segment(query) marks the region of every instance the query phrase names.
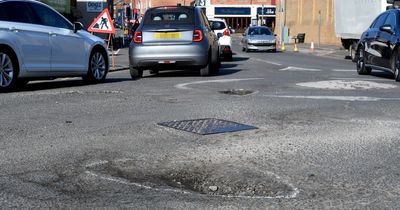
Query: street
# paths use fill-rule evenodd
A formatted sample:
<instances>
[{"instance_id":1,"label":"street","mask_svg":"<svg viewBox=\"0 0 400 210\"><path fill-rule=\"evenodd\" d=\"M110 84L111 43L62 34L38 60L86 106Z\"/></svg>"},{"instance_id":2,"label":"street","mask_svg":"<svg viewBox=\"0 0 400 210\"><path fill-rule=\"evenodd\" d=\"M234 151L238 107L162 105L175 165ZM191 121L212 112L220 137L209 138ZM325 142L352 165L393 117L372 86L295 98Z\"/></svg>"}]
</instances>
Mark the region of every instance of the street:
<instances>
[{"instance_id":1,"label":"street","mask_svg":"<svg viewBox=\"0 0 400 210\"><path fill-rule=\"evenodd\" d=\"M357 75L355 64L341 55L331 56L320 51L313 53L294 53L289 49L285 52L242 52L239 36L235 36L233 46L233 62L222 62L220 72L217 76L200 77L198 72L184 71L170 71L151 76L147 70L141 79L132 80L128 70L110 71L104 84L87 85L79 78L68 78L46 81L35 81L18 91L0 95L0 207L5 208L69 208L78 209L99 208L160 209L399 209L400 184L399 151L400 145L398 141L400 121L399 105L400 101L399 85L390 73L374 70L371 75ZM197 134L163 126L158 123L209 118L219 119L256 127L256 129L206 135ZM128 66L128 52L121 50L116 57L117 66Z\"/></svg>"}]
</instances>

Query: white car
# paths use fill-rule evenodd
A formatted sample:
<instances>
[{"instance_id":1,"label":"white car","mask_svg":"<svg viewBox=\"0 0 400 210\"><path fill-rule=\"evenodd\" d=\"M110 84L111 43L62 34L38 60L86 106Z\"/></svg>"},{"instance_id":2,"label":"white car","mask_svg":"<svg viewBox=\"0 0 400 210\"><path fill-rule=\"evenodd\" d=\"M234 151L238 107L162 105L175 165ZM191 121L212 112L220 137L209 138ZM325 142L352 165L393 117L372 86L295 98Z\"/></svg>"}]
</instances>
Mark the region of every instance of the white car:
<instances>
[{"instance_id":1,"label":"white car","mask_svg":"<svg viewBox=\"0 0 400 210\"><path fill-rule=\"evenodd\" d=\"M81 23L75 23L73 24L55 10L43 3L33 0L0 0L0 92L9 91L20 85L24 85L30 80L49 78L72 76L82 76L85 81L92 82L101 82L105 80L109 67L109 58L106 46L104 40L85 31L80 29L84 28Z\"/></svg>"},{"instance_id":2,"label":"white car","mask_svg":"<svg viewBox=\"0 0 400 210\"><path fill-rule=\"evenodd\" d=\"M218 41L220 46L220 50L221 56L228 60L232 60L232 50L231 46L232 44L231 37L231 33L229 28L224 19L216 18L210 18L209 21L212 26L213 30L214 28L214 33L219 37Z\"/></svg>"}]
</instances>

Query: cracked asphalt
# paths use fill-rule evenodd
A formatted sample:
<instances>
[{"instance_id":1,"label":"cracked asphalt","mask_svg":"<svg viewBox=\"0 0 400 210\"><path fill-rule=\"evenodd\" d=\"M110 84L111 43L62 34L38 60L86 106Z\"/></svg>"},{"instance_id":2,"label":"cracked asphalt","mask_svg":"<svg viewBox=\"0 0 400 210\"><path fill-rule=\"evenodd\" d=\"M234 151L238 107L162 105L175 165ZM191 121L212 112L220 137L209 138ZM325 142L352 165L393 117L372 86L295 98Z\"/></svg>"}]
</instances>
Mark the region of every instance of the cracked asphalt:
<instances>
[{"instance_id":1,"label":"cracked asphalt","mask_svg":"<svg viewBox=\"0 0 400 210\"><path fill-rule=\"evenodd\" d=\"M197 72L183 71L161 72L157 76L146 73L141 80L131 80L127 70L111 72L104 84L86 85L78 78L31 82L20 91L0 95L0 208L71 208L78 209L99 208L142 209L400 209L399 131L400 119L398 104L400 99L399 86L388 72L374 71L368 76L358 76L354 64L341 58L341 54L318 56L302 53L283 52L275 53L244 53L236 36L234 43L234 61L222 63L220 75L201 78ZM255 126L259 129L210 135L201 135L160 126L156 123L205 118L216 118ZM223 94L230 90L249 90L254 93L247 95ZM123 54L119 54L118 62L123 62Z\"/></svg>"}]
</instances>

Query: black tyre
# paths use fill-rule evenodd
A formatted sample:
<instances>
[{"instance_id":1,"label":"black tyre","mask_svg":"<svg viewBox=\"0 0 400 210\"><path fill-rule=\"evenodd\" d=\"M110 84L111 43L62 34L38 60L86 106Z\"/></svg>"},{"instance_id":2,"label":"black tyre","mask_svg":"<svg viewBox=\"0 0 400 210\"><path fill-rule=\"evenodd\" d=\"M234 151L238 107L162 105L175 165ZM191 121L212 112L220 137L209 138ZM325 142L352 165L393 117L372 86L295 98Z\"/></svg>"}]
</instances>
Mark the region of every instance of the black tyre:
<instances>
[{"instance_id":1,"label":"black tyre","mask_svg":"<svg viewBox=\"0 0 400 210\"><path fill-rule=\"evenodd\" d=\"M356 54L357 60L356 65L358 74L361 75L368 75L370 74L372 69L370 67L366 67L365 60L365 52L363 46L360 46L357 52L357 56Z\"/></svg>"},{"instance_id":2,"label":"black tyre","mask_svg":"<svg viewBox=\"0 0 400 210\"><path fill-rule=\"evenodd\" d=\"M218 58L216 58L216 62L214 64L213 62L212 70L212 74L215 75L219 73L219 70L221 66L221 57L219 55L219 51L217 55L219 56L215 56Z\"/></svg>"},{"instance_id":3,"label":"black tyre","mask_svg":"<svg viewBox=\"0 0 400 210\"><path fill-rule=\"evenodd\" d=\"M399 82L400 80L400 51L398 48L393 55L392 62L393 62L392 65L392 69L394 73L394 77L396 82Z\"/></svg>"},{"instance_id":4,"label":"black tyre","mask_svg":"<svg viewBox=\"0 0 400 210\"><path fill-rule=\"evenodd\" d=\"M17 77L19 73L19 67L17 59L15 55L11 50L7 49L0 49L0 92L7 92L13 90L17 87Z\"/></svg>"},{"instance_id":5,"label":"black tyre","mask_svg":"<svg viewBox=\"0 0 400 210\"><path fill-rule=\"evenodd\" d=\"M233 61L233 57L232 53L231 53L227 55L225 59L228 61Z\"/></svg>"},{"instance_id":6,"label":"black tyre","mask_svg":"<svg viewBox=\"0 0 400 210\"><path fill-rule=\"evenodd\" d=\"M97 50L94 50L91 54L89 58L89 66L87 74L83 77L84 81L88 82L89 83L97 83L104 82L109 69L108 68L108 60L106 54L101 52Z\"/></svg>"},{"instance_id":7,"label":"black tyre","mask_svg":"<svg viewBox=\"0 0 400 210\"><path fill-rule=\"evenodd\" d=\"M354 41L350 47L349 46L350 57L353 62L354 62L358 61L356 59L357 56L356 55L356 49L357 43L355 42Z\"/></svg>"},{"instance_id":8,"label":"black tyre","mask_svg":"<svg viewBox=\"0 0 400 210\"><path fill-rule=\"evenodd\" d=\"M200 69L200 75L203 76L209 76L215 69L215 62L213 65L212 61L211 52L209 52L208 61L206 66Z\"/></svg>"},{"instance_id":9,"label":"black tyre","mask_svg":"<svg viewBox=\"0 0 400 210\"><path fill-rule=\"evenodd\" d=\"M130 67L130 74L132 79L137 79L142 78L143 74L143 70L142 69L134 68L131 66Z\"/></svg>"}]
</instances>

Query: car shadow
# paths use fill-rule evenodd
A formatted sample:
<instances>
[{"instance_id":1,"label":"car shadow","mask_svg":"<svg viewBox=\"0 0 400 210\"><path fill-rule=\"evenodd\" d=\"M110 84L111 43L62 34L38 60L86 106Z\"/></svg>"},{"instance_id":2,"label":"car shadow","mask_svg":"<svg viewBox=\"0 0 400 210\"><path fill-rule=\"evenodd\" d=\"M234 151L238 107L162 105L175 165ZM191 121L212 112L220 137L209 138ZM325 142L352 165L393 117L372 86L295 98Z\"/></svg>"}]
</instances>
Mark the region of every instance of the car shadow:
<instances>
[{"instance_id":1,"label":"car shadow","mask_svg":"<svg viewBox=\"0 0 400 210\"><path fill-rule=\"evenodd\" d=\"M233 56L232 61L245 61L251 59L248 57L239 57Z\"/></svg>"},{"instance_id":2,"label":"car shadow","mask_svg":"<svg viewBox=\"0 0 400 210\"><path fill-rule=\"evenodd\" d=\"M20 87L13 91L11 92L25 92L43 90L47 90L63 88L78 87L87 86L91 86L100 84L115 83L127 81L131 81L131 79L129 78L110 78L105 80L105 82L101 83L93 84L89 84L84 81L80 78L70 78L63 80L56 79L58 80L44 80L32 81L26 85L22 87Z\"/></svg>"},{"instance_id":3,"label":"car shadow","mask_svg":"<svg viewBox=\"0 0 400 210\"><path fill-rule=\"evenodd\" d=\"M370 75L372 76L381 78L386 79L394 80L394 76L393 73L385 71L373 70L372 70Z\"/></svg>"}]
</instances>

